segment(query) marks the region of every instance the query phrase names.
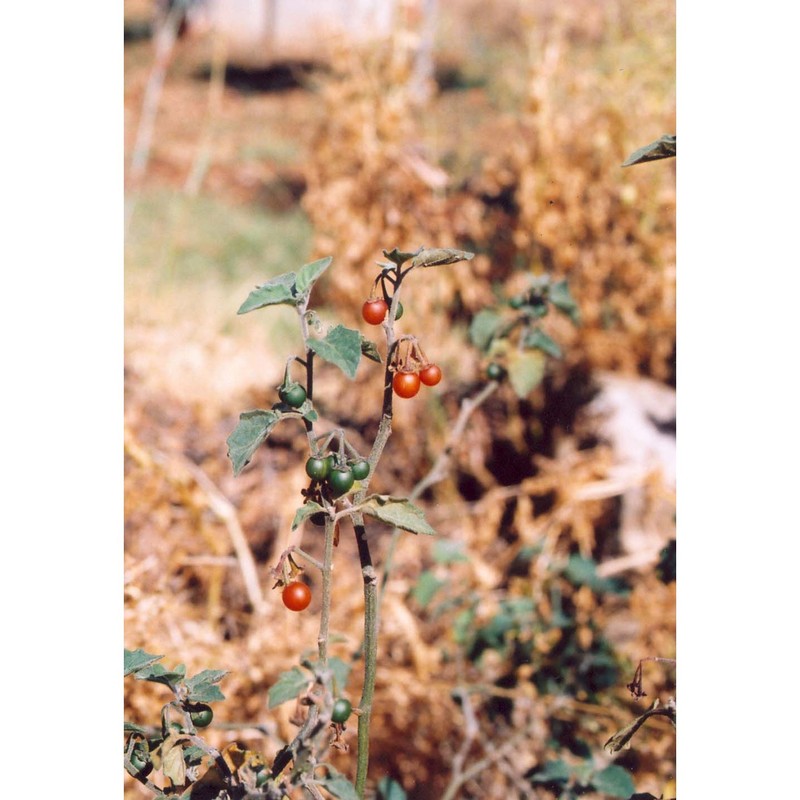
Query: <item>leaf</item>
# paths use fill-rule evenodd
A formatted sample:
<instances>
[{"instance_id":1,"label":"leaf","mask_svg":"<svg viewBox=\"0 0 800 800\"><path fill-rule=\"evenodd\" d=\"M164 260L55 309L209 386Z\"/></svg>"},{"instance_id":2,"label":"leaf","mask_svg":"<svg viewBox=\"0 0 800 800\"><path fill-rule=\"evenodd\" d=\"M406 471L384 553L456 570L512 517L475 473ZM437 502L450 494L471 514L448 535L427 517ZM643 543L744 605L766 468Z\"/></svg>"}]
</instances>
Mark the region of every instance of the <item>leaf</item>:
<instances>
[{"instance_id":1,"label":"leaf","mask_svg":"<svg viewBox=\"0 0 800 800\"><path fill-rule=\"evenodd\" d=\"M295 292L295 273L291 272L276 277L252 290L247 298L237 311L239 315L271 305L281 304L296 305Z\"/></svg>"},{"instance_id":2,"label":"leaf","mask_svg":"<svg viewBox=\"0 0 800 800\"><path fill-rule=\"evenodd\" d=\"M351 665L338 657L331 657L328 661L327 668L332 672L333 690L335 695L341 693L346 687L351 669ZM317 675L320 668L320 664L317 660L309 664Z\"/></svg>"},{"instance_id":3,"label":"leaf","mask_svg":"<svg viewBox=\"0 0 800 800\"><path fill-rule=\"evenodd\" d=\"M259 446L264 443L275 424L280 420L280 414L274 411L255 410L241 413L239 423L227 439L228 455L233 465L234 475L238 475L248 463Z\"/></svg>"},{"instance_id":4,"label":"leaf","mask_svg":"<svg viewBox=\"0 0 800 800\"><path fill-rule=\"evenodd\" d=\"M378 796L378 800L407 800L407 795L401 785L392 779L384 776L379 782L377 788Z\"/></svg>"},{"instance_id":5,"label":"leaf","mask_svg":"<svg viewBox=\"0 0 800 800\"><path fill-rule=\"evenodd\" d=\"M124 649L124 675L127 676L156 662L165 657L162 655L156 655L145 652L142 648L132 651Z\"/></svg>"},{"instance_id":6,"label":"leaf","mask_svg":"<svg viewBox=\"0 0 800 800\"><path fill-rule=\"evenodd\" d=\"M189 691L187 699L193 702L200 702L207 703L226 699L221 691L215 684L228 674L228 671L216 670L205 670L191 678L186 679L185 683Z\"/></svg>"},{"instance_id":7,"label":"leaf","mask_svg":"<svg viewBox=\"0 0 800 800\"><path fill-rule=\"evenodd\" d=\"M182 664L177 665L172 671L166 670L161 664L154 664L149 667L139 670L135 675L135 680L142 680L164 684L174 691L178 684L184 681L185 675L185 666Z\"/></svg>"},{"instance_id":8,"label":"leaf","mask_svg":"<svg viewBox=\"0 0 800 800\"><path fill-rule=\"evenodd\" d=\"M426 570L420 574L411 593L412 598L423 608L427 607L436 593L447 582L438 578L430 571Z\"/></svg>"},{"instance_id":9,"label":"leaf","mask_svg":"<svg viewBox=\"0 0 800 800\"><path fill-rule=\"evenodd\" d=\"M566 280L562 280L551 285L549 294L549 298L552 303L558 310L567 315L576 326L581 324L580 310L570 291L568 284Z\"/></svg>"},{"instance_id":10,"label":"leaf","mask_svg":"<svg viewBox=\"0 0 800 800\"><path fill-rule=\"evenodd\" d=\"M561 358L562 354L561 348L552 338L539 328L533 328L526 336L524 342L524 346L528 348L541 350L542 352L555 358Z\"/></svg>"},{"instance_id":11,"label":"leaf","mask_svg":"<svg viewBox=\"0 0 800 800\"><path fill-rule=\"evenodd\" d=\"M491 309L483 309L475 315L470 325L469 332L470 338L474 345L483 351L487 350L492 340L500 329L503 323L502 317L495 311Z\"/></svg>"},{"instance_id":12,"label":"leaf","mask_svg":"<svg viewBox=\"0 0 800 800\"><path fill-rule=\"evenodd\" d=\"M324 508L319 504L313 501L309 501L304 505L297 509L291 526L291 530L295 530L301 524L309 517L314 514L320 512L324 512Z\"/></svg>"},{"instance_id":13,"label":"leaf","mask_svg":"<svg viewBox=\"0 0 800 800\"><path fill-rule=\"evenodd\" d=\"M335 797L341 800L360 800L359 796L356 791L354 785L340 774L338 773L327 778L317 780L317 783L323 787ZM329 771L332 768L328 767Z\"/></svg>"},{"instance_id":14,"label":"leaf","mask_svg":"<svg viewBox=\"0 0 800 800\"><path fill-rule=\"evenodd\" d=\"M416 534L435 535L435 530L425 521L424 512L407 499L393 497L386 495L371 495L358 507L363 513L374 517L387 524Z\"/></svg>"},{"instance_id":15,"label":"leaf","mask_svg":"<svg viewBox=\"0 0 800 800\"><path fill-rule=\"evenodd\" d=\"M365 357L378 363L383 363L381 356L375 344L370 340L362 336L361 339L361 352Z\"/></svg>"},{"instance_id":16,"label":"leaf","mask_svg":"<svg viewBox=\"0 0 800 800\"><path fill-rule=\"evenodd\" d=\"M455 249L425 249L415 256L411 263L411 267L430 267L451 264L466 260L470 260L474 257L474 253L464 251Z\"/></svg>"},{"instance_id":17,"label":"leaf","mask_svg":"<svg viewBox=\"0 0 800 800\"><path fill-rule=\"evenodd\" d=\"M298 667L295 667L291 670L281 673L277 682L271 687L268 693L268 707L271 709L289 700L295 699L305 690L309 683L310 679L307 673Z\"/></svg>"},{"instance_id":18,"label":"leaf","mask_svg":"<svg viewBox=\"0 0 800 800\"><path fill-rule=\"evenodd\" d=\"M161 769L165 777L169 778L176 786L182 786L186 780L186 769L183 755L183 751L179 740L171 735L161 744Z\"/></svg>"},{"instance_id":19,"label":"leaf","mask_svg":"<svg viewBox=\"0 0 800 800\"><path fill-rule=\"evenodd\" d=\"M651 716L667 716L675 727L676 723L676 715L674 706L661 706L657 698L651 707L632 722L618 731L607 740L604 745L604 749L608 749L612 753L618 752L631 746L630 741L638 730L646 721Z\"/></svg>"},{"instance_id":20,"label":"leaf","mask_svg":"<svg viewBox=\"0 0 800 800\"><path fill-rule=\"evenodd\" d=\"M329 256L305 265L298 270L295 283L295 290L298 296L304 295L312 288L314 283L324 272L328 268L332 261L332 257Z\"/></svg>"},{"instance_id":21,"label":"leaf","mask_svg":"<svg viewBox=\"0 0 800 800\"><path fill-rule=\"evenodd\" d=\"M662 136L657 140L635 151L623 162L622 167L626 167L641 163L673 157L676 157L676 136L667 134Z\"/></svg>"},{"instance_id":22,"label":"leaf","mask_svg":"<svg viewBox=\"0 0 800 800\"><path fill-rule=\"evenodd\" d=\"M598 791L613 797L624 798L628 798L635 792L635 787L630 774L627 770L617 764L612 764L593 776L591 782L592 786Z\"/></svg>"},{"instance_id":23,"label":"leaf","mask_svg":"<svg viewBox=\"0 0 800 800\"><path fill-rule=\"evenodd\" d=\"M529 780L534 783L566 782L571 777L571 771L568 765L561 759L553 761L548 761L539 769L528 775Z\"/></svg>"},{"instance_id":24,"label":"leaf","mask_svg":"<svg viewBox=\"0 0 800 800\"><path fill-rule=\"evenodd\" d=\"M521 352L516 350L511 350L508 354L508 365L509 381L515 393L521 398L525 398L535 388L540 384L544 377L545 371L545 357L543 353L537 350Z\"/></svg>"},{"instance_id":25,"label":"leaf","mask_svg":"<svg viewBox=\"0 0 800 800\"><path fill-rule=\"evenodd\" d=\"M133 732L141 734L145 736L148 734L148 729L133 723L127 722L127 720L124 724L124 732Z\"/></svg>"},{"instance_id":26,"label":"leaf","mask_svg":"<svg viewBox=\"0 0 800 800\"><path fill-rule=\"evenodd\" d=\"M463 542L450 539L438 539L433 546L432 554L435 561L440 564L469 563L469 558L464 552L464 546Z\"/></svg>"},{"instance_id":27,"label":"leaf","mask_svg":"<svg viewBox=\"0 0 800 800\"><path fill-rule=\"evenodd\" d=\"M362 335L356 331L337 324L323 339L308 339L308 347L325 360L339 367L350 379L354 378L360 360Z\"/></svg>"},{"instance_id":28,"label":"leaf","mask_svg":"<svg viewBox=\"0 0 800 800\"><path fill-rule=\"evenodd\" d=\"M400 266L406 261L411 258L413 258L423 251L423 247L414 252L400 252L397 248L393 248L390 252L383 249L383 255L394 263L394 265Z\"/></svg>"}]
</instances>

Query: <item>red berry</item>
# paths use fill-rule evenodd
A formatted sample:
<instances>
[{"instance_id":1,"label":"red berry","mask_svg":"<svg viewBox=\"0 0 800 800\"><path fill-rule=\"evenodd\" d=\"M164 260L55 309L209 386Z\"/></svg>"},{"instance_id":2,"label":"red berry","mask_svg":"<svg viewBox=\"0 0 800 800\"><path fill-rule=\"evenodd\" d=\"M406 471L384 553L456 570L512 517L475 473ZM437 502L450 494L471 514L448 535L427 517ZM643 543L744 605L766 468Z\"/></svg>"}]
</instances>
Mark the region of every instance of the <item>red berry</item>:
<instances>
[{"instance_id":1,"label":"red berry","mask_svg":"<svg viewBox=\"0 0 800 800\"><path fill-rule=\"evenodd\" d=\"M372 325L380 325L384 320L388 311L388 305L382 298L366 300L362 307L362 316L366 322Z\"/></svg>"},{"instance_id":2,"label":"red berry","mask_svg":"<svg viewBox=\"0 0 800 800\"><path fill-rule=\"evenodd\" d=\"M433 386L439 383L442 377L442 370L436 364L430 364L419 372L419 377L422 383L428 386Z\"/></svg>"}]
</instances>

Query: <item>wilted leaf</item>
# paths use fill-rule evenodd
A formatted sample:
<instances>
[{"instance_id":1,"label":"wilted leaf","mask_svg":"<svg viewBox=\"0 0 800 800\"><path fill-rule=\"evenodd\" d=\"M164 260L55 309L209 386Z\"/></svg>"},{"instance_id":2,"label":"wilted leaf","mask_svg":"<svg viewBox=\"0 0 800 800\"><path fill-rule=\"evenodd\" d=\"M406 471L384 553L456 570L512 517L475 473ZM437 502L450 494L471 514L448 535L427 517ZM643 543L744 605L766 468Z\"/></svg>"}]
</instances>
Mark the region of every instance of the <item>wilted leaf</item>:
<instances>
[{"instance_id":1,"label":"wilted leaf","mask_svg":"<svg viewBox=\"0 0 800 800\"><path fill-rule=\"evenodd\" d=\"M239 315L271 305L284 304L294 306L296 301L295 286L296 274L291 272L276 277L252 290L247 298L237 311Z\"/></svg>"},{"instance_id":2,"label":"wilted leaf","mask_svg":"<svg viewBox=\"0 0 800 800\"><path fill-rule=\"evenodd\" d=\"M142 648L132 651L125 649L124 654L124 675L126 676L156 662L164 657L163 655L156 655L145 652Z\"/></svg>"},{"instance_id":3,"label":"wilted leaf","mask_svg":"<svg viewBox=\"0 0 800 800\"><path fill-rule=\"evenodd\" d=\"M623 162L622 166L627 167L636 164L673 157L676 157L676 135L664 135L657 140L635 151Z\"/></svg>"},{"instance_id":4,"label":"wilted leaf","mask_svg":"<svg viewBox=\"0 0 800 800\"><path fill-rule=\"evenodd\" d=\"M652 716L667 716L675 727L676 723L675 707L665 706L661 706L657 698L651 707L632 722L618 731L606 741L603 748L607 748L611 753L617 752L629 746L630 741L641 726Z\"/></svg>"},{"instance_id":5,"label":"wilted leaf","mask_svg":"<svg viewBox=\"0 0 800 800\"><path fill-rule=\"evenodd\" d=\"M365 357L378 363L382 363L382 358L375 344L370 340L362 336L361 339L361 352Z\"/></svg>"},{"instance_id":6,"label":"wilted leaf","mask_svg":"<svg viewBox=\"0 0 800 800\"><path fill-rule=\"evenodd\" d=\"M540 384L544 377L546 360L544 354L537 350L521 352L511 349L508 354L508 365L509 381L515 393L521 398L527 397L534 388Z\"/></svg>"},{"instance_id":7,"label":"wilted leaf","mask_svg":"<svg viewBox=\"0 0 800 800\"><path fill-rule=\"evenodd\" d=\"M280 414L274 411L254 410L241 413L239 423L227 439L228 451L228 456L233 465L234 475L238 475L249 462L257 448L266 440L273 427L280 419Z\"/></svg>"},{"instance_id":8,"label":"wilted leaf","mask_svg":"<svg viewBox=\"0 0 800 800\"><path fill-rule=\"evenodd\" d=\"M412 259L411 267L430 267L443 265L447 265L474 258L474 253L454 249L444 248L437 248L433 249L424 249Z\"/></svg>"},{"instance_id":9,"label":"wilted leaf","mask_svg":"<svg viewBox=\"0 0 800 800\"><path fill-rule=\"evenodd\" d=\"M215 684L228 674L228 671L216 670L205 670L190 678L186 679L185 683L189 690L188 699L193 702L202 702L206 703L226 699L221 691Z\"/></svg>"},{"instance_id":10,"label":"wilted leaf","mask_svg":"<svg viewBox=\"0 0 800 800\"><path fill-rule=\"evenodd\" d=\"M532 349L537 349L555 358L561 358L562 354L561 348L552 338L539 328L533 328L526 336L524 342L525 347Z\"/></svg>"},{"instance_id":11,"label":"wilted leaf","mask_svg":"<svg viewBox=\"0 0 800 800\"><path fill-rule=\"evenodd\" d=\"M305 265L299 269L296 276L295 287L296 295L301 296L311 289L314 283L330 265L333 258L329 256Z\"/></svg>"},{"instance_id":12,"label":"wilted leaf","mask_svg":"<svg viewBox=\"0 0 800 800\"><path fill-rule=\"evenodd\" d=\"M483 309L475 315L470 325L469 332L470 338L474 345L483 351L487 350L493 338L501 328L503 323L501 315L495 311L490 309Z\"/></svg>"},{"instance_id":13,"label":"wilted leaf","mask_svg":"<svg viewBox=\"0 0 800 800\"><path fill-rule=\"evenodd\" d=\"M635 790L634 784L630 774L627 770L620 766L615 764L611 764L591 778L591 783L596 790L611 797L624 798L629 798Z\"/></svg>"},{"instance_id":14,"label":"wilted leaf","mask_svg":"<svg viewBox=\"0 0 800 800\"><path fill-rule=\"evenodd\" d=\"M308 347L325 360L337 366L352 380L355 376L362 350L361 342L363 337L359 332L340 325L336 325L323 339L309 339Z\"/></svg>"},{"instance_id":15,"label":"wilted leaf","mask_svg":"<svg viewBox=\"0 0 800 800\"><path fill-rule=\"evenodd\" d=\"M186 770L183 755L183 751L179 740L171 735L161 744L161 769L165 777L169 778L176 786L182 786L186 780Z\"/></svg>"},{"instance_id":16,"label":"wilted leaf","mask_svg":"<svg viewBox=\"0 0 800 800\"><path fill-rule=\"evenodd\" d=\"M575 326L580 325L581 321L580 316L580 310L570 291L568 284L566 280L562 280L551 285L549 293L549 299L557 309L569 317Z\"/></svg>"},{"instance_id":17,"label":"wilted leaf","mask_svg":"<svg viewBox=\"0 0 800 800\"><path fill-rule=\"evenodd\" d=\"M399 498L383 495L370 495L359 508L363 513L374 517L387 524L416 534L435 535L435 530L425 521L424 512L410 501L404 498Z\"/></svg>"},{"instance_id":18,"label":"wilted leaf","mask_svg":"<svg viewBox=\"0 0 800 800\"><path fill-rule=\"evenodd\" d=\"M282 673L279 677L277 682L271 687L268 693L268 707L271 709L287 701L297 698L306 688L310 682L310 676L298 667L294 667L293 669Z\"/></svg>"},{"instance_id":19,"label":"wilted leaf","mask_svg":"<svg viewBox=\"0 0 800 800\"><path fill-rule=\"evenodd\" d=\"M319 504L313 501L310 501L297 509L291 527L293 531L309 517L314 514L320 512L324 512L324 508Z\"/></svg>"}]
</instances>

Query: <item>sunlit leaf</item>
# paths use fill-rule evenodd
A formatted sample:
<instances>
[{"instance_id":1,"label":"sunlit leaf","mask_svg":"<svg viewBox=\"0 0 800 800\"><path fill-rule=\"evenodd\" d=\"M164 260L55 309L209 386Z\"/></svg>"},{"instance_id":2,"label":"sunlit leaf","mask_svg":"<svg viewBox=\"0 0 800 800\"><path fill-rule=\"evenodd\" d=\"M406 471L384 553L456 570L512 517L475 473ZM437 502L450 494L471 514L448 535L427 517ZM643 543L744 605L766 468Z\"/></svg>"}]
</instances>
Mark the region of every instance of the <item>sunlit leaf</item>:
<instances>
[{"instance_id":1,"label":"sunlit leaf","mask_svg":"<svg viewBox=\"0 0 800 800\"><path fill-rule=\"evenodd\" d=\"M124 675L127 676L156 662L164 657L163 655L156 655L145 652L142 648L132 651L125 649L124 654Z\"/></svg>"},{"instance_id":2,"label":"sunlit leaf","mask_svg":"<svg viewBox=\"0 0 800 800\"><path fill-rule=\"evenodd\" d=\"M635 151L623 162L622 166L627 167L636 164L673 157L676 157L676 136L667 134L662 136L657 140Z\"/></svg>"},{"instance_id":3,"label":"sunlit leaf","mask_svg":"<svg viewBox=\"0 0 800 800\"><path fill-rule=\"evenodd\" d=\"M296 299L295 281L296 277L295 273L291 272L276 277L252 290L247 298L237 311L239 315L268 306L280 304L295 305Z\"/></svg>"},{"instance_id":4,"label":"sunlit leaf","mask_svg":"<svg viewBox=\"0 0 800 800\"><path fill-rule=\"evenodd\" d=\"M394 248L390 251L383 250L383 255L392 261L394 265L400 266L408 260L418 255L423 250L420 248L414 252L404 252L400 251L396 248ZM383 264L380 265L385 268Z\"/></svg>"},{"instance_id":5,"label":"sunlit leaf","mask_svg":"<svg viewBox=\"0 0 800 800\"><path fill-rule=\"evenodd\" d=\"M205 670L190 678L186 679L185 683L189 690L187 699L193 702L200 702L207 703L226 699L221 691L215 684L228 674L228 671L216 670Z\"/></svg>"},{"instance_id":6,"label":"sunlit leaf","mask_svg":"<svg viewBox=\"0 0 800 800\"><path fill-rule=\"evenodd\" d=\"M322 339L309 339L308 347L325 360L337 366L351 379L355 377L362 350L361 342L363 337L358 331L347 328L341 325L337 325Z\"/></svg>"},{"instance_id":7,"label":"sunlit leaf","mask_svg":"<svg viewBox=\"0 0 800 800\"><path fill-rule=\"evenodd\" d=\"M316 281L330 265L333 258L329 256L305 265L299 269L296 275L295 288L296 294L300 296L308 292Z\"/></svg>"},{"instance_id":8,"label":"sunlit leaf","mask_svg":"<svg viewBox=\"0 0 800 800\"><path fill-rule=\"evenodd\" d=\"M295 667L291 670L281 673L277 682L271 687L268 693L268 707L273 708L289 700L295 699L306 689L310 682L310 677L306 671L302 670L298 667Z\"/></svg>"},{"instance_id":9,"label":"sunlit leaf","mask_svg":"<svg viewBox=\"0 0 800 800\"><path fill-rule=\"evenodd\" d=\"M544 378L546 361L545 354L537 350L520 352L516 350L510 350L508 354L508 365L509 381L515 393L521 398L527 397L533 389L537 387Z\"/></svg>"},{"instance_id":10,"label":"sunlit leaf","mask_svg":"<svg viewBox=\"0 0 800 800\"><path fill-rule=\"evenodd\" d=\"M135 674L135 679L159 683L163 684L174 690L177 685L183 681L185 677L185 665L179 664L172 670L168 670L159 664L152 664L151 666L138 670Z\"/></svg>"},{"instance_id":11,"label":"sunlit leaf","mask_svg":"<svg viewBox=\"0 0 800 800\"><path fill-rule=\"evenodd\" d=\"M239 423L227 439L228 451L228 456L233 465L234 475L238 475L249 462L257 449L267 438L275 424L280 420L280 414L271 410L254 410L241 413Z\"/></svg>"},{"instance_id":12,"label":"sunlit leaf","mask_svg":"<svg viewBox=\"0 0 800 800\"><path fill-rule=\"evenodd\" d=\"M381 495L372 495L365 500L359 509L364 513L394 527L417 534L435 535L435 530L429 525L425 519L423 511L407 499Z\"/></svg>"},{"instance_id":13,"label":"sunlit leaf","mask_svg":"<svg viewBox=\"0 0 800 800\"><path fill-rule=\"evenodd\" d=\"M474 257L474 253L455 249L445 248L437 248L433 249L424 249L412 259L411 267L430 267L453 264L462 261L470 260Z\"/></svg>"}]
</instances>

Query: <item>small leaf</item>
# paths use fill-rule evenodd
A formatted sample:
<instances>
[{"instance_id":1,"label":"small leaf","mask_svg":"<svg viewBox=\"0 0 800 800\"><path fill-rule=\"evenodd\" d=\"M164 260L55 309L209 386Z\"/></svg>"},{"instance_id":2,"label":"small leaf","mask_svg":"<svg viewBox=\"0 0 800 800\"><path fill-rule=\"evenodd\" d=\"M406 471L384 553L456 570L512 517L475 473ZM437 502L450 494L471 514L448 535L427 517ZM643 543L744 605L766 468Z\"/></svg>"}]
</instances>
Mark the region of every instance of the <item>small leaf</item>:
<instances>
[{"instance_id":1,"label":"small leaf","mask_svg":"<svg viewBox=\"0 0 800 800\"><path fill-rule=\"evenodd\" d=\"M327 333L324 339L309 339L308 347L325 360L337 366L352 380L355 376L361 354L361 341L363 337L358 331L346 328L342 325L338 325Z\"/></svg>"},{"instance_id":2,"label":"small leaf","mask_svg":"<svg viewBox=\"0 0 800 800\"><path fill-rule=\"evenodd\" d=\"M401 785L392 779L384 776L379 782L377 788L378 796L378 800L407 800L407 795Z\"/></svg>"},{"instance_id":3,"label":"small leaf","mask_svg":"<svg viewBox=\"0 0 800 800\"><path fill-rule=\"evenodd\" d=\"M304 505L297 509L291 526L291 530L295 530L301 524L312 515L320 512L324 512L324 508L319 504L313 501L309 501Z\"/></svg>"},{"instance_id":4,"label":"small leaf","mask_svg":"<svg viewBox=\"0 0 800 800\"><path fill-rule=\"evenodd\" d=\"M425 249L413 258L411 265L413 267L429 267L453 264L461 261L470 260L474 257L474 253L453 249L437 249Z\"/></svg>"},{"instance_id":5,"label":"small leaf","mask_svg":"<svg viewBox=\"0 0 800 800\"><path fill-rule=\"evenodd\" d=\"M139 670L135 675L135 680L142 680L164 684L174 691L178 684L180 684L185 679L185 666L182 664L177 665L172 671L166 670L161 664L154 664L149 667Z\"/></svg>"},{"instance_id":6,"label":"small leaf","mask_svg":"<svg viewBox=\"0 0 800 800\"><path fill-rule=\"evenodd\" d=\"M163 655L156 655L145 652L142 648L132 651L125 649L124 654L124 675L127 676L156 662L164 657Z\"/></svg>"},{"instance_id":7,"label":"small leaf","mask_svg":"<svg viewBox=\"0 0 800 800\"><path fill-rule=\"evenodd\" d=\"M298 270L295 283L295 290L298 296L304 295L312 288L314 283L324 272L328 268L332 261L332 257L329 256L305 265Z\"/></svg>"},{"instance_id":8,"label":"small leaf","mask_svg":"<svg viewBox=\"0 0 800 800\"><path fill-rule=\"evenodd\" d=\"M483 309L475 315L470 325L469 332L470 338L474 345L483 351L487 350L493 338L499 331L502 326L503 322L502 318L499 313L491 309Z\"/></svg>"},{"instance_id":9,"label":"small leaf","mask_svg":"<svg viewBox=\"0 0 800 800\"><path fill-rule=\"evenodd\" d=\"M544 378L545 370L545 357L543 353L537 350L521 352L512 349L508 354L508 365L509 381L515 393L521 398L527 397L533 389L537 387Z\"/></svg>"},{"instance_id":10,"label":"small leaf","mask_svg":"<svg viewBox=\"0 0 800 800\"><path fill-rule=\"evenodd\" d=\"M531 783L549 783L554 782L558 783L565 782L571 777L571 771L569 767L564 761L559 759L554 761L548 761L541 767L528 776Z\"/></svg>"},{"instance_id":11,"label":"small leaf","mask_svg":"<svg viewBox=\"0 0 800 800\"><path fill-rule=\"evenodd\" d=\"M407 499L393 497L385 495L370 495L359 508L363 513L374 517L387 524L416 534L435 535L435 530L425 521L424 512Z\"/></svg>"},{"instance_id":12,"label":"small leaf","mask_svg":"<svg viewBox=\"0 0 800 800\"><path fill-rule=\"evenodd\" d=\"M270 689L268 693L268 707L271 709L287 701L297 698L306 688L310 682L309 675L298 667L294 667L292 670L281 673L277 681Z\"/></svg>"},{"instance_id":13,"label":"small leaf","mask_svg":"<svg viewBox=\"0 0 800 800\"><path fill-rule=\"evenodd\" d=\"M621 798L629 798L635 790L634 784L630 774L627 770L620 766L612 763L600 772L595 774L591 780L592 786L598 791L612 797Z\"/></svg>"},{"instance_id":14,"label":"small leaf","mask_svg":"<svg viewBox=\"0 0 800 800\"><path fill-rule=\"evenodd\" d=\"M370 340L362 336L361 339L361 353L367 358L378 363L383 363L382 358L375 344Z\"/></svg>"},{"instance_id":15,"label":"small leaf","mask_svg":"<svg viewBox=\"0 0 800 800\"><path fill-rule=\"evenodd\" d=\"M552 338L539 328L534 328L528 332L524 340L524 346L531 349L537 349L555 358L561 358L562 354L561 348Z\"/></svg>"},{"instance_id":16,"label":"small leaf","mask_svg":"<svg viewBox=\"0 0 800 800\"><path fill-rule=\"evenodd\" d=\"M327 778L317 780L316 782L334 796L340 800L360 800L359 796L356 791L354 785L340 774L336 773ZM332 771L330 767L327 768Z\"/></svg>"},{"instance_id":17,"label":"small leaf","mask_svg":"<svg viewBox=\"0 0 800 800\"><path fill-rule=\"evenodd\" d=\"M333 686L334 694L339 694L345 690L351 669L351 665L338 657L331 657L328 661L327 668L332 672ZM319 661L315 661L310 664L316 675L320 667Z\"/></svg>"},{"instance_id":18,"label":"small leaf","mask_svg":"<svg viewBox=\"0 0 800 800\"><path fill-rule=\"evenodd\" d=\"M412 598L416 601L419 606L423 608L427 607L438 590L448 583L438 578L430 571L426 570L420 574L411 593Z\"/></svg>"},{"instance_id":19,"label":"small leaf","mask_svg":"<svg viewBox=\"0 0 800 800\"><path fill-rule=\"evenodd\" d=\"M241 413L239 423L227 439L228 455L233 465L234 475L238 475L248 463L259 446L264 443L275 424L280 420L280 414L274 411L255 410Z\"/></svg>"},{"instance_id":20,"label":"small leaf","mask_svg":"<svg viewBox=\"0 0 800 800\"><path fill-rule=\"evenodd\" d=\"M186 679L185 683L189 691L187 699L193 702L200 702L207 703L226 699L221 691L215 684L228 674L228 671L214 670L205 670L190 678Z\"/></svg>"},{"instance_id":21,"label":"small leaf","mask_svg":"<svg viewBox=\"0 0 800 800\"><path fill-rule=\"evenodd\" d=\"M291 272L276 277L252 290L247 298L237 311L239 315L271 305L282 304L295 306L295 273Z\"/></svg>"},{"instance_id":22,"label":"small leaf","mask_svg":"<svg viewBox=\"0 0 800 800\"><path fill-rule=\"evenodd\" d=\"M567 315L576 326L581 325L580 310L570 291L566 279L553 284L550 288L549 299L558 310Z\"/></svg>"},{"instance_id":23,"label":"small leaf","mask_svg":"<svg viewBox=\"0 0 800 800\"><path fill-rule=\"evenodd\" d=\"M393 265L390 265L393 269L394 265L401 266L406 261L411 258L413 258L423 251L423 247L414 252L400 252L397 248L393 248L391 252L383 250L383 255L392 261ZM382 268L386 268L385 266L381 264Z\"/></svg>"},{"instance_id":24,"label":"small leaf","mask_svg":"<svg viewBox=\"0 0 800 800\"><path fill-rule=\"evenodd\" d=\"M673 157L676 157L676 136L667 134L662 136L657 140L635 151L623 162L622 167L627 167L636 164Z\"/></svg>"}]
</instances>

